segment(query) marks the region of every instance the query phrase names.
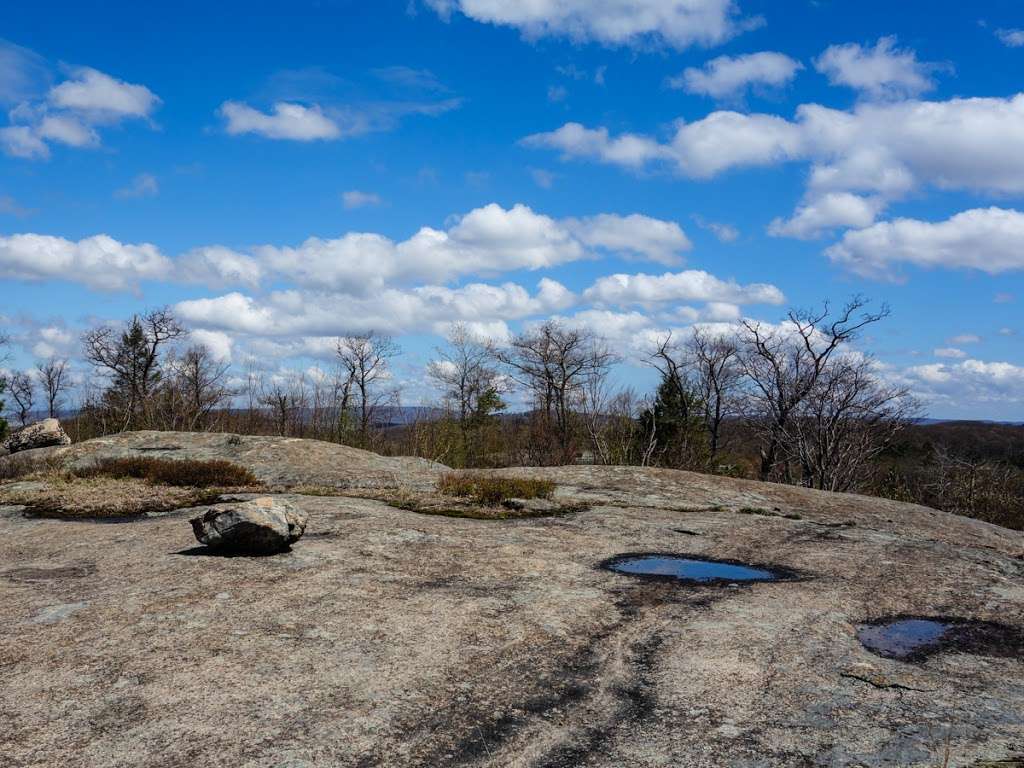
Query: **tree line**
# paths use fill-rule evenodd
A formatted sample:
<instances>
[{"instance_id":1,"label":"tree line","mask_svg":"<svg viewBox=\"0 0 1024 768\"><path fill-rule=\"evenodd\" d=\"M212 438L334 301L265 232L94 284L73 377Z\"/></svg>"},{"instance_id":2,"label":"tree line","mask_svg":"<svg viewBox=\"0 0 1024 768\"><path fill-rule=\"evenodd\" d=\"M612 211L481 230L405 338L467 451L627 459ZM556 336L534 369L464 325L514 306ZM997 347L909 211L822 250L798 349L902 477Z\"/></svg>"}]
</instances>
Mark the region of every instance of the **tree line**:
<instances>
[{"instance_id":1,"label":"tree line","mask_svg":"<svg viewBox=\"0 0 1024 768\"><path fill-rule=\"evenodd\" d=\"M148 429L274 434L323 439L392 454L420 455L456 467L589 463L677 468L750 477L832 491L871 491L887 495L908 494L908 482L881 482L878 469L919 413L919 405L905 388L886 383L874 358L854 344L871 327L885 320L890 311L856 296L842 306L789 311L777 325L746 320L734 325L697 326L682 336L667 334L652 342L645 359L657 376L657 387L648 395L613 385L612 372L622 358L594 331L551 320L528 328L501 345L474 336L465 325L455 324L424 371L438 396L425 407L404 408L393 368L401 350L389 335L370 333L337 338L333 365L287 376L268 373L251 364L237 371L199 344L189 344L187 328L165 307L132 317L124 326L100 325L82 335L82 354L91 374L75 384L80 400L66 424L75 440L127 430ZM52 358L0 380L0 393L15 424L26 424L39 410L57 416L73 388L67 360ZM515 397L527 407L511 413L507 402ZM954 476L954 460L943 463L946 478Z\"/></svg>"}]
</instances>

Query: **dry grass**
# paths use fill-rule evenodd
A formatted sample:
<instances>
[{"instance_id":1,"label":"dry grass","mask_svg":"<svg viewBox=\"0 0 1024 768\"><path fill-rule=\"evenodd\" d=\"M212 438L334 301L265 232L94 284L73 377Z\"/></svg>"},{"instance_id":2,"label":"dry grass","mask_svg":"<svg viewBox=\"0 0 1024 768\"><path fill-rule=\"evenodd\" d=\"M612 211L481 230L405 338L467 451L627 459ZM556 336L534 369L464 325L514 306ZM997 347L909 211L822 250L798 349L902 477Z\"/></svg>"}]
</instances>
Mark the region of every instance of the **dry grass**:
<instances>
[{"instance_id":1,"label":"dry grass","mask_svg":"<svg viewBox=\"0 0 1024 768\"><path fill-rule=\"evenodd\" d=\"M545 480L495 476L446 474L437 482L437 492L444 496L465 498L482 505L497 506L510 499L551 499L556 486L553 482Z\"/></svg>"},{"instance_id":2,"label":"dry grass","mask_svg":"<svg viewBox=\"0 0 1024 768\"><path fill-rule=\"evenodd\" d=\"M36 459L19 459L15 456L0 460L0 481L16 481L0 485L0 504L24 506L30 516L66 519L128 519L213 503L226 491L251 490L261 488L261 483L248 469L226 461L171 460L148 457L105 458L86 467L68 470L58 456Z\"/></svg>"},{"instance_id":3,"label":"dry grass","mask_svg":"<svg viewBox=\"0 0 1024 768\"><path fill-rule=\"evenodd\" d=\"M248 487L261 485L260 481L247 469L231 462L220 460L171 460L158 458L134 457L106 458L73 472L79 478L105 478L146 480L155 485L194 488L229 487Z\"/></svg>"},{"instance_id":4,"label":"dry grass","mask_svg":"<svg viewBox=\"0 0 1024 768\"><path fill-rule=\"evenodd\" d=\"M83 478L52 476L25 489L16 486L0 487L0 504L25 505L30 516L65 519L127 519L212 503L218 499L220 492L215 490L156 485L141 479Z\"/></svg>"}]
</instances>

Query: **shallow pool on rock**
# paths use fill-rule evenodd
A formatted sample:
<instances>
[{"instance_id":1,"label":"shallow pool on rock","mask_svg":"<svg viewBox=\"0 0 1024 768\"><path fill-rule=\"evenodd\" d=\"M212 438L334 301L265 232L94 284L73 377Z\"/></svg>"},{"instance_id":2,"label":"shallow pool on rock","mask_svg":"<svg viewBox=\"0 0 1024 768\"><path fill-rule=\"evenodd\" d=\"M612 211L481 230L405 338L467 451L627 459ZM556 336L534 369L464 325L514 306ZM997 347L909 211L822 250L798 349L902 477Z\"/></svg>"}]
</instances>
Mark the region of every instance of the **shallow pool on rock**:
<instances>
[{"instance_id":1,"label":"shallow pool on rock","mask_svg":"<svg viewBox=\"0 0 1024 768\"><path fill-rule=\"evenodd\" d=\"M740 583L776 581L785 578L784 574L769 569L730 562L663 554L622 555L605 562L603 567L619 573L706 584L713 583Z\"/></svg>"},{"instance_id":2,"label":"shallow pool on rock","mask_svg":"<svg viewBox=\"0 0 1024 768\"><path fill-rule=\"evenodd\" d=\"M910 618L903 618L880 624L864 626L857 633L859 641L869 650L883 657L897 659L905 659L926 654L938 647L951 628L949 623L932 619Z\"/></svg>"},{"instance_id":3,"label":"shallow pool on rock","mask_svg":"<svg viewBox=\"0 0 1024 768\"><path fill-rule=\"evenodd\" d=\"M904 615L885 618L859 626L856 637L867 650L885 658L911 662L922 661L934 654L947 651L994 657L1017 658L1024 656L1024 632L1020 628L998 623L957 617L935 616L909 616Z\"/></svg>"}]
</instances>

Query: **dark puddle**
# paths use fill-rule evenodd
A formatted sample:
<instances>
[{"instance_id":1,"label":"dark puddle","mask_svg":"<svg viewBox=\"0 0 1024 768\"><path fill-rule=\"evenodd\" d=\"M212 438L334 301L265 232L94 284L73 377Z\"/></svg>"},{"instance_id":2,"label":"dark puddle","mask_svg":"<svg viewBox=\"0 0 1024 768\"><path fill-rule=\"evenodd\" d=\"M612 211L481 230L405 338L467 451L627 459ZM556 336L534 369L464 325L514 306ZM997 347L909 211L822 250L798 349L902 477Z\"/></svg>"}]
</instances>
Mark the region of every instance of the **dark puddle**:
<instances>
[{"instance_id":1,"label":"dark puddle","mask_svg":"<svg viewBox=\"0 0 1024 768\"><path fill-rule=\"evenodd\" d=\"M897 616L882 619L861 626L857 632L857 638L867 650L881 657L903 661L921 661L939 652L952 651L993 657L1024 657L1024 631L998 623L950 617Z\"/></svg>"},{"instance_id":2,"label":"dark puddle","mask_svg":"<svg viewBox=\"0 0 1024 768\"><path fill-rule=\"evenodd\" d=\"M738 562L660 553L638 553L617 556L603 562L600 567L619 573L660 580L669 580L699 584L723 584L768 582L796 580L797 574L793 571L781 568L747 564Z\"/></svg>"}]
</instances>

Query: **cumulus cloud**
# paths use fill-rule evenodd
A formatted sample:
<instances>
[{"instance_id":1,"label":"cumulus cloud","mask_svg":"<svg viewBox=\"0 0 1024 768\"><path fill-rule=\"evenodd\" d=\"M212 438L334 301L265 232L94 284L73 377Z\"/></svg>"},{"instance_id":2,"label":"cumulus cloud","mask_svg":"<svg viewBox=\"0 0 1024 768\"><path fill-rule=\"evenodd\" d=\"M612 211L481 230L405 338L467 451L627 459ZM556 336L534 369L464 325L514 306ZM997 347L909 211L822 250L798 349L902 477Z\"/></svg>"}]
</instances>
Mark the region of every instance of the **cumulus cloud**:
<instances>
[{"instance_id":1,"label":"cumulus cloud","mask_svg":"<svg viewBox=\"0 0 1024 768\"><path fill-rule=\"evenodd\" d=\"M721 56L706 63L703 68L687 68L679 77L669 78L669 87L718 99L737 97L751 87L779 88L791 82L803 65L790 57L778 52L760 52L735 57Z\"/></svg>"},{"instance_id":2,"label":"cumulus cloud","mask_svg":"<svg viewBox=\"0 0 1024 768\"><path fill-rule=\"evenodd\" d=\"M301 141L327 140L340 138L342 134L340 126L326 115L318 105L306 106L295 103L279 102L273 105L272 113L263 113L243 103L227 100L220 108L220 113L226 122L225 130L229 135L256 134L266 138Z\"/></svg>"},{"instance_id":3,"label":"cumulus cloud","mask_svg":"<svg viewBox=\"0 0 1024 768\"><path fill-rule=\"evenodd\" d=\"M147 118L161 102L159 98L145 86L122 81L89 67L81 67L73 70L71 78L53 87L49 93L49 102L56 107L89 116L92 122L103 123L113 123L125 118Z\"/></svg>"},{"instance_id":4,"label":"cumulus cloud","mask_svg":"<svg viewBox=\"0 0 1024 768\"><path fill-rule=\"evenodd\" d=\"M383 201L380 196L374 193L365 192L357 190L350 190L342 193L342 201L345 208L350 210L364 207L381 205Z\"/></svg>"},{"instance_id":5,"label":"cumulus cloud","mask_svg":"<svg viewBox=\"0 0 1024 768\"><path fill-rule=\"evenodd\" d=\"M847 232L841 241L827 249L826 253L833 261L858 274L869 277L893 279L898 276L898 268L904 264L927 268L935 267L973 269L993 274L1024 269L1024 251L1020 248L1024 239L1024 213L993 207L986 209L974 209L957 214L945 221L935 223L906 218L876 224L865 229Z\"/></svg>"},{"instance_id":6,"label":"cumulus cloud","mask_svg":"<svg viewBox=\"0 0 1024 768\"><path fill-rule=\"evenodd\" d=\"M913 50L896 48L896 37L881 37L874 47L863 47L856 43L830 46L815 61L816 70L827 76L831 84L849 87L873 97L897 98L917 95L934 89L935 85L932 74L943 66L918 61Z\"/></svg>"},{"instance_id":7,"label":"cumulus cloud","mask_svg":"<svg viewBox=\"0 0 1024 768\"><path fill-rule=\"evenodd\" d=\"M676 265L682 262L681 253L692 249L692 243L679 225L674 222L664 221L638 214L623 216L603 214L583 219L570 219L565 222L568 228L584 245L640 258L667 265Z\"/></svg>"},{"instance_id":8,"label":"cumulus cloud","mask_svg":"<svg viewBox=\"0 0 1024 768\"><path fill-rule=\"evenodd\" d=\"M11 156L28 159L44 159L50 156L50 144L55 143L78 148L95 148L102 142L97 127L115 125L129 119L149 119L162 101L145 86L121 80L89 67L79 67L68 70L68 77L52 87L47 87L51 78L48 66L43 59L29 51L0 41L0 103L17 103L8 115L11 124L0 129L0 149Z\"/></svg>"},{"instance_id":9,"label":"cumulus cloud","mask_svg":"<svg viewBox=\"0 0 1024 768\"><path fill-rule=\"evenodd\" d=\"M681 49L697 44L712 45L722 43L744 30L760 25L760 19L740 19L734 0L532 0L528 2L504 2L500 0L424 0L445 19L456 11L479 22L516 28L530 39L551 36L567 37L577 41L593 41L612 46L637 46L651 43Z\"/></svg>"},{"instance_id":10,"label":"cumulus cloud","mask_svg":"<svg viewBox=\"0 0 1024 768\"><path fill-rule=\"evenodd\" d=\"M584 298L597 304L622 306L633 304L649 305L666 302L692 301L703 302L722 302L734 304L781 304L786 300L778 287L768 284L758 284L741 285L734 281L725 281L701 270L688 270L681 272L658 275L642 274L616 274L600 278L584 292Z\"/></svg>"},{"instance_id":11,"label":"cumulus cloud","mask_svg":"<svg viewBox=\"0 0 1024 768\"><path fill-rule=\"evenodd\" d=\"M958 348L950 347L945 348L938 348L932 351L936 357L961 359L967 357L967 353Z\"/></svg>"},{"instance_id":12,"label":"cumulus cloud","mask_svg":"<svg viewBox=\"0 0 1024 768\"><path fill-rule=\"evenodd\" d=\"M790 221L773 224L774 233L810 237L834 226L869 225L887 204L923 186L997 194L1024 193L1024 93L1008 98L960 98L943 101L864 102L847 112L809 103L799 107L793 121L772 115L717 111L694 123L679 122L673 137L665 142L640 134L611 135L606 128L590 128L571 122L552 132L533 135L522 140L526 147L558 149L564 158L589 159L638 171L653 165L667 166L682 176L698 179L712 178L730 170L798 161L811 163L806 200Z\"/></svg>"},{"instance_id":13,"label":"cumulus cloud","mask_svg":"<svg viewBox=\"0 0 1024 768\"><path fill-rule=\"evenodd\" d=\"M507 209L491 203L452 220L446 229L422 228L406 240L396 242L380 234L353 232L331 239L312 237L296 246L256 245L242 252L218 245L198 247L170 260L151 245L126 245L104 235L74 243L58 238L25 233L0 240L0 275L32 280L56 276L107 289L132 288L138 280L160 277L218 287L243 285L256 287L272 275L304 288L338 291L353 295L370 295L392 285L442 284L468 276L486 277L519 270L539 270L608 253L665 264L677 264L692 244L677 223L639 215L602 214L587 218L556 220L520 204ZM109 266L124 263L124 275L102 274Z\"/></svg>"},{"instance_id":14,"label":"cumulus cloud","mask_svg":"<svg viewBox=\"0 0 1024 768\"><path fill-rule=\"evenodd\" d=\"M976 334L967 333L963 334L960 334L950 338L948 342L953 345L959 345L976 344L981 342L982 338Z\"/></svg>"},{"instance_id":15,"label":"cumulus cloud","mask_svg":"<svg viewBox=\"0 0 1024 768\"><path fill-rule=\"evenodd\" d=\"M879 198L867 198L844 192L832 192L813 199L801 206L789 220L774 219L768 227L768 233L773 236L783 236L801 239L811 239L819 237L835 228L863 228L872 224L884 204Z\"/></svg>"},{"instance_id":16,"label":"cumulus cloud","mask_svg":"<svg viewBox=\"0 0 1024 768\"><path fill-rule=\"evenodd\" d=\"M989 362L973 359L968 359L955 363L938 363L912 367L906 370L903 376L917 395L934 406L962 407L964 403L983 405L991 403L1000 412L1010 403L1024 402L1024 368L1008 362Z\"/></svg>"},{"instance_id":17,"label":"cumulus cloud","mask_svg":"<svg viewBox=\"0 0 1024 768\"><path fill-rule=\"evenodd\" d=\"M231 336L223 332L200 329L190 331L190 337L193 342L206 348L216 361L231 362L234 341Z\"/></svg>"},{"instance_id":18,"label":"cumulus cloud","mask_svg":"<svg viewBox=\"0 0 1024 768\"><path fill-rule=\"evenodd\" d=\"M482 323L494 328L496 323L559 311L571 305L576 299L564 286L550 279L542 279L534 295L518 284L491 285L475 283L457 288L426 286L405 290L389 288L370 296L355 297L318 291L287 290L274 292L261 299L235 292L214 298L189 300L178 303L175 308L182 318L198 327L265 337L287 337L299 335L334 336L373 330L393 334L419 331L455 321Z\"/></svg>"},{"instance_id":19,"label":"cumulus cloud","mask_svg":"<svg viewBox=\"0 0 1024 768\"><path fill-rule=\"evenodd\" d=\"M0 277L27 280L74 280L102 290L118 290L133 289L143 280L166 278L173 263L151 244L126 245L106 235L99 235L74 242L63 238L33 234L20 234L0 238Z\"/></svg>"},{"instance_id":20,"label":"cumulus cloud","mask_svg":"<svg viewBox=\"0 0 1024 768\"><path fill-rule=\"evenodd\" d=\"M266 275L266 270L258 260L250 256L220 245L213 245L191 249L176 260L176 276L187 282L203 284L209 287L221 287L243 285L258 287Z\"/></svg>"}]
</instances>

